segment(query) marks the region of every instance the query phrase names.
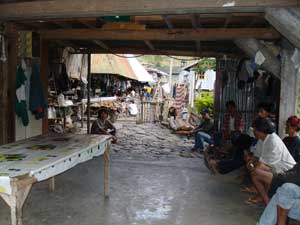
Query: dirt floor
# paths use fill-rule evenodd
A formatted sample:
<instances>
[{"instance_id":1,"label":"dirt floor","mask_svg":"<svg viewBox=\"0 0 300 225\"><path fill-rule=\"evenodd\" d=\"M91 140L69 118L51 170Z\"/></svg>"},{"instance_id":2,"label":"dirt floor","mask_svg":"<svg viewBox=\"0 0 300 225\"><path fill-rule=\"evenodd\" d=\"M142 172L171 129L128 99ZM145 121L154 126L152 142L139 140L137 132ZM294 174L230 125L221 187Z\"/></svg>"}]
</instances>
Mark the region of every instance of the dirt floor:
<instances>
[{"instance_id":1,"label":"dirt floor","mask_svg":"<svg viewBox=\"0 0 300 225\"><path fill-rule=\"evenodd\" d=\"M24 225L149 225L168 225L173 224L182 225L255 225L262 209L246 205L244 201L250 196L240 192L237 177L238 173L223 176L210 174L204 165L202 158L190 158L188 154L182 154L192 148L193 140L174 135L167 129L153 124L137 125L133 122L119 122L119 143L113 146L111 172L111 194L108 200L103 198L102 158L96 158L88 162L84 163L57 177L57 184L55 193L48 193L47 183L43 182L35 185L24 206ZM9 211L4 202L0 201L0 225L10 225Z\"/></svg>"}]
</instances>

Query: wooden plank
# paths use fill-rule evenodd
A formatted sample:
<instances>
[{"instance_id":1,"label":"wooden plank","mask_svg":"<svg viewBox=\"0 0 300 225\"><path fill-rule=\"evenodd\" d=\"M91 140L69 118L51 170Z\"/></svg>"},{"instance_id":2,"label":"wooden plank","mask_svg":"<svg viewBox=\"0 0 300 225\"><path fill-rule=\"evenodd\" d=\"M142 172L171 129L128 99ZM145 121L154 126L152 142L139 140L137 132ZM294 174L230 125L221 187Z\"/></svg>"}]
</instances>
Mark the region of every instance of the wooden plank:
<instances>
[{"instance_id":1,"label":"wooden plank","mask_svg":"<svg viewBox=\"0 0 300 225\"><path fill-rule=\"evenodd\" d=\"M54 192L55 190L55 177L51 177L53 178L50 178L48 182L49 182L48 185L49 192Z\"/></svg>"},{"instance_id":2,"label":"wooden plank","mask_svg":"<svg viewBox=\"0 0 300 225\"><path fill-rule=\"evenodd\" d=\"M199 22L199 17L196 15L191 15L190 17L191 23L193 28L196 29L199 27L198 20Z\"/></svg>"},{"instance_id":3,"label":"wooden plank","mask_svg":"<svg viewBox=\"0 0 300 225\"><path fill-rule=\"evenodd\" d=\"M41 45L41 51L40 55L41 61L41 79L43 86L44 92L44 96L48 96L48 75L49 71L48 56L49 58L48 51L48 41L41 39L40 43ZM48 113L46 110L45 117L43 120L42 129L42 133L44 134L48 133Z\"/></svg>"},{"instance_id":4,"label":"wooden plank","mask_svg":"<svg viewBox=\"0 0 300 225\"><path fill-rule=\"evenodd\" d=\"M107 199L109 197L110 185L110 155L111 145L109 142L106 150L103 155L104 169L104 195Z\"/></svg>"},{"instance_id":5,"label":"wooden plank","mask_svg":"<svg viewBox=\"0 0 300 225\"><path fill-rule=\"evenodd\" d=\"M169 29L173 29L174 28L170 18L167 16L163 16L163 18L166 24Z\"/></svg>"},{"instance_id":6,"label":"wooden plank","mask_svg":"<svg viewBox=\"0 0 300 225\"><path fill-rule=\"evenodd\" d=\"M196 41L201 40L227 40L245 38L252 38L268 40L279 39L280 35L278 32L271 28L230 28L226 29L222 28L208 28L206 29L174 29L170 30L166 29L151 29L143 31L114 30L88 29L71 29L57 30L41 31L41 34L44 39L53 40L138 40L143 41L147 40L151 41L155 40L174 41L185 41L192 40Z\"/></svg>"},{"instance_id":7,"label":"wooden plank","mask_svg":"<svg viewBox=\"0 0 300 225\"><path fill-rule=\"evenodd\" d=\"M201 50L201 43L198 39L198 41L196 41L196 48L197 52L200 52Z\"/></svg>"},{"instance_id":8,"label":"wooden plank","mask_svg":"<svg viewBox=\"0 0 300 225\"><path fill-rule=\"evenodd\" d=\"M7 51L8 57L8 76L5 81L7 84L8 90L7 88L6 103L6 122L5 131L7 134L5 142L8 143L15 141L15 119L13 119L15 114L15 90L17 65L18 43L18 34L15 29L13 24L8 24L8 53Z\"/></svg>"},{"instance_id":9,"label":"wooden plank","mask_svg":"<svg viewBox=\"0 0 300 225\"><path fill-rule=\"evenodd\" d=\"M25 180L20 180L14 179L11 183L12 192L11 195L7 196L1 195L1 196L6 202L9 205L11 213L11 225L22 225L22 209L25 201L31 189L34 180L28 177L23 179Z\"/></svg>"},{"instance_id":10,"label":"wooden plank","mask_svg":"<svg viewBox=\"0 0 300 225\"><path fill-rule=\"evenodd\" d=\"M232 18L233 17L229 16L225 19L224 28L227 28Z\"/></svg>"},{"instance_id":11,"label":"wooden plank","mask_svg":"<svg viewBox=\"0 0 300 225\"><path fill-rule=\"evenodd\" d=\"M215 51L199 51L201 52L191 51L171 50L162 50L158 49L152 50L148 49L124 48L118 48L116 49L111 49L108 51L101 49L89 49L89 51L93 54L107 54L111 53L118 54L136 54L141 55L139 54L148 55L163 55L182 56L203 57L223 57L225 53L228 56L241 56L241 53L237 52L236 53L232 52L228 52L220 51L219 49L215 49ZM82 51L78 51L77 53L87 54L89 52L84 50Z\"/></svg>"},{"instance_id":12,"label":"wooden plank","mask_svg":"<svg viewBox=\"0 0 300 225\"><path fill-rule=\"evenodd\" d=\"M32 19L55 18L78 17L98 16L129 15L148 15L196 13L212 13L235 12L263 12L266 7L294 7L299 6L298 0L270 0L266 1L256 0L235 0L232 5L227 4L233 1L223 0L185 0L184 2L181 0L167 0L163 1L159 0L154 0L150 1L146 0L133 0L129 1L109 0L102 0L100 5L98 0L67 0L61 1L55 0L57 1L27 2L11 4L2 4L0 8L0 20L13 20Z\"/></svg>"},{"instance_id":13,"label":"wooden plank","mask_svg":"<svg viewBox=\"0 0 300 225\"><path fill-rule=\"evenodd\" d=\"M81 20L78 20L78 22L82 24L88 28L94 29L97 28L89 23L89 22Z\"/></svg>"},{"instance_id":14,"label":"wooden plank","mask_svg":"<svg viewBox=\"0 0 300 225\"><path fill-rule=\"evenodd\" d=\"M106 50L109 50L110 48L110 47L106 45L103 41L95 40L93 40L94 43L102 48Z\"/></svg>"},{"instance_id":15,"label":"wooden plank","mask_svg":"<svg viewBox=\"0 0 300 225\"><path fill-rule=\"evenodd\" d=\"M146 45L147 45L150 50L155 50L155 48L151 42L149 41L144 41Z\"/></svg>"}]
</instances>

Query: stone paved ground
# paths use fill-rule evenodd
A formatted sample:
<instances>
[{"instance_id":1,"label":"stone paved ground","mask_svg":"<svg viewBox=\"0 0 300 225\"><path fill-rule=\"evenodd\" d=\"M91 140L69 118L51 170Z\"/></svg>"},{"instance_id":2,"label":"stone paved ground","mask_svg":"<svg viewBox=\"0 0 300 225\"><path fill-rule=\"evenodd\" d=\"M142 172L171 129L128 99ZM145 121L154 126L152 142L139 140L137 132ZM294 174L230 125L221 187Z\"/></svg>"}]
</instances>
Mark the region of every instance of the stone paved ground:
<instances>
[{"instance_id":1,"label":"stone paved ground","mask_svg":"<svg viewBox=\"0 0 300 225\"><path fill-rule=\"evenodd\" d=\"M188 152L193 146L194 138L188 138L185 136L177 135L171 132L171 130L159 124L137 124L133 121L129 122L118 122L117 127L121 127L118 131L118 144L113 146L113 152L118 155L118 158L122 157L124 159L143 159L148 161L165 160L176 159L179 157L188 157L188 154L183 154Z\"/></svg>"}]
</instances>

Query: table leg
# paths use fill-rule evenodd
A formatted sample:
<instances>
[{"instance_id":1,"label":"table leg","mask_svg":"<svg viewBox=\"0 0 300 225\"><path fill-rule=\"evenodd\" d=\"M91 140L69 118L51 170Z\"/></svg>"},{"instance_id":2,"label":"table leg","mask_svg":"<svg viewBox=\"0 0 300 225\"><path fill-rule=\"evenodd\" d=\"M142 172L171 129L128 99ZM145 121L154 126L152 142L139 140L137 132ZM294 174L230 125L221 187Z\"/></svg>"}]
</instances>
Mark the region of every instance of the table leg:
<instances>
[{"instance_id":1,"label":"table leg","mask_svg":"<svg viewBox=\"0 0 300 225\"><path fill-rule=\"evenodd\" d=\"M63 107L63 128L65 133L66 125L66 110L65 109L67 108Z\"/></svg>"},{"instance_id":2,"label":"table leg","mask_svg":"<svg viewBox=\"0 0 300 225\"><path fill-rule=\"evenodd\" d=\"M55 177L51 177L53 178L50 178L48 182L50 183L48 183L49 191L50 192L54 192L55 190Z\"/></svg>"},{"instance_id":3,"label":"table leg","mask_svg":"<svg viewBox=\"0 0 300 225\"><path fill-rule=\"evenodd\" d=\"M104 168L104 195L107 199L109 197L110 181L110 154L111 144L109 143L103 156Z\"/></svg>"},{"instance_id":4,"label":"table leg","mask_svg":"<svg viewBox=\"0 0 300 225\"><path fill-rule=\"evenodd\" d=\"M83 102L80 106L81 110L81 128L85 127L84 126L84 107Z\"/></svg>"},{"instance_id":5,"label":"table leg","mask_svg":"<svg viewBox=\"0 0 300 225\"><path fill-rule=\"evenodd\" d=\"M0 195L10 208L11 214L11 225L22 225L22 209L25 201L31 189L32 185L33 184L29 184L29 185L20 189L19 189L17 185L13 185L12 188L12 193L13 194L9 195L2 193L0 193Z\"/></svg>"}]
</instances>

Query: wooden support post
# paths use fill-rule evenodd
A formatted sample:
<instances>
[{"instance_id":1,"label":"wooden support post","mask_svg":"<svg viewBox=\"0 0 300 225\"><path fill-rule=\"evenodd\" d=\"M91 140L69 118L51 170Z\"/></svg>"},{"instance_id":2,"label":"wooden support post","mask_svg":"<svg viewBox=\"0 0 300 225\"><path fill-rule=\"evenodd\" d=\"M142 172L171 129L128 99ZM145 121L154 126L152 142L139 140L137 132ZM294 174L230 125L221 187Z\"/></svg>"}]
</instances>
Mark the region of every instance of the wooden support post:
<instances>
[{"instance_id":1,"label":"wooden support post","mask_svg":"<svg viewBox=\"0 0 300 225\"><path fill-rule=\"evenodd\" d=\"M81 103L79 107L80 107L81 113L81 128L85 127L84 126L84 103Z\"/></svg>"},{"instance_id":2,"label":"wooden support post","mask_svg":"<svg viewBox=\"0 0 300 225\"><path fill-rule=\"evenodd\" d=\"M110 157L111 143L109 142L103 156L104 170L104 195L107 199L109 197L110 181Z\"/></svg>"},{"instance_id":3,"label":"wooden support post","mask_svg":"<svg viewBox=\"0 0 300 225\"><path fill-rule=\"evenodd\" d=\"M46 99L48 95L48 76L49 70L48 57L48 41L44 40L41 39L40 43L41 45L40 56L41 60L41 64L40 68L41 80L43 85L44 95ZM46 114L44 119L43 117L42 132L44 134L48 133L48 114L47 116L48 111L46 110L45 114Z\"/></svg>"},{"instance_id":4,"label":"wooden support post","mask_svg":"<svg viewBox=\"0 0 300 225\"><path fill-rule=\"evenodd\" d=\"M90 97L91 87L91 55L89 52L88 57L88 86L87 90L88 88L87 99L87 134L90 134L91 131L90 130L90 101L91 95Z\"/></svg>"},{"instance_id":5,"label":"wooden support post","mask_svg":"<svg viewBox=\"0 0 300 225\"><path fill-rule=\"evenodd\" d=\"M9 24L9 33L8 50L8 73L9 77L7 79L8 85L8 89L9 87L7 94L8 103L7 122L8 126L6 131L8 136L7 137L7 143L10 143L15 141L15 121L14 117L15 113L15 94L16 76L17 66L18 44L18 33L15 29L14 24Z\"/></svg>"},{"instance_id":6,"label":"wooden support post","mask_svg":"<svg viewBox=\"0 0 300 225\"><path fill-rule=\"evenodd\" d=\"M296 70L292 61L291 62L291 57L293 53L292 51L285 48L285 49L282 50L282 59L281 82L280 99L279 116L279 133L280 137L284 138L285 132L286 121L291 115L296 115L297 111L297 107L298 85L298 76Z\"/></svg>"},{"instance_id":7,"label":"wooden support post","mask_svg":"<svg viewBox=\"0 0 300 225\"><path fill-rule=\"evenodd\" d=\"M53 177L49 179L49 192L54 192L55 190L55 177Z\"/></svg>"},{"instance_id":8,"label":"wooden support post","mask_svg":"<svg viewBox=\"0 0 300 225\"><path fill-rule=\"evenodd\" d=\"M16 32L12 23L8 23L6 25L5 38L4 36L5 44L5 53L7 60L4 62L0 61L0 106L1 110L0 119L0 144L4 144L12 142L15 140L15 84L17 64L17 43L18 33Z\"/></svg>"},{"instance_id":9,"label":"wooden support post","mask_svg":"<svg viewBox=\"0 0 300 225\"><path fill-rule=\"evenodd\" d=\"M11 184L12 191L11 195L3 194L5 193L0 193L0 195L2 198L10 208L11 214L11 225L22 225L22 209L25 201L31 189L32 185L35 181L33 178L28 178L28 179L12 181Z\"/></svg>"}]
</instances>

